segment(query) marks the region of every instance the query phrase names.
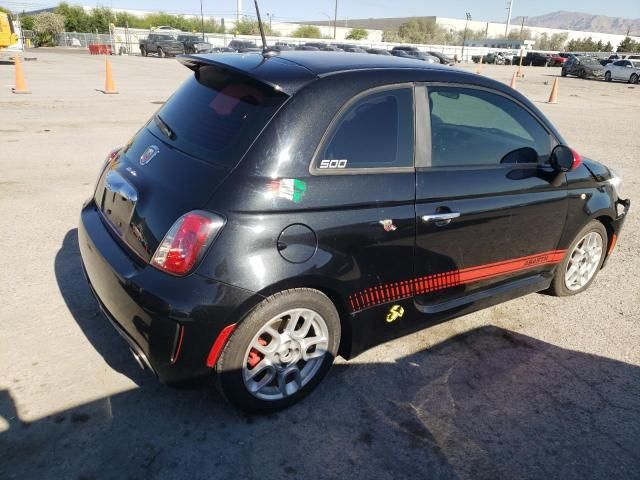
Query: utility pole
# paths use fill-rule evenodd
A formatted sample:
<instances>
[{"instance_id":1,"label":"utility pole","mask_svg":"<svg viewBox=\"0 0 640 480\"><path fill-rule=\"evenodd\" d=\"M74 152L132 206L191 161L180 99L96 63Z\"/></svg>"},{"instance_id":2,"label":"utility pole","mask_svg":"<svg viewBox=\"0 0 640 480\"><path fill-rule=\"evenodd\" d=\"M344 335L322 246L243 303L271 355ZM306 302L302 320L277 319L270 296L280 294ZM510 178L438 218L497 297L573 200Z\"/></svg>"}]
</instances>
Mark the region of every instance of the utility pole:
<instances>
[{"instance_id":1,"label":"utility pole","mask_svg":"<svg viewBox=\"0 0 640 480\"><path fill-rule=\"evenodd\" d=\"M520 40L522 41L524 40L523 35L524 25L527 17L523 17L521 25L520 34Z\"/></svg>"},{"instance_id":2,"label":"utility pole","mask_svg":"<svg viewBox=\"0 0 640 480\"><path fill-rule=\"evenodd\" d=\"M200 0L201 14L201 21L202 37L203 43L205 40L204 24L203 7L203 0Z\"/></svg>"},{"instance_id":3,"label":"utility pole","mask_svg":"<svg viewBox=\"0 0 640 480\"><path fill-rule=\"evenodd\" d=\"M334 20L334 33L333 37L335 41L337 38L337 25L338 5L338 0L335 0Z\"/></svg>"},{"instance_id":4,"label":"utility pole","mask_svg":"<svg viewBox=\"0 0 640 480\"><path fill-rule=\"evenodd\" d=\"M468 29L468 23L471 19L471 14L468 12L466 12L466 17L465 28L463 37L463 41L461 57L461 61L464 61L464 52Z\"/></svg>"},{"instance_id":5,"label":"utility pole","mask_svg":"<svg viewBox=\"0 0 640 480\"><path fill-rule=\"evenodd\" d=\"M513 3L513 0L509 0L509 2L507 20L505 31L505 39L509 37L508 36L511 20Z\"/></svg>"},{"instance_id":6,"label":"utility pole","mask_svg":"<svg viewBox=\"0 0 640 480\"><path fill-rule=\"evenodd\" d=\"M237 0L237 22L238 24L241 20L242 12L242 0Z\"/></svg>"}]
</instances>

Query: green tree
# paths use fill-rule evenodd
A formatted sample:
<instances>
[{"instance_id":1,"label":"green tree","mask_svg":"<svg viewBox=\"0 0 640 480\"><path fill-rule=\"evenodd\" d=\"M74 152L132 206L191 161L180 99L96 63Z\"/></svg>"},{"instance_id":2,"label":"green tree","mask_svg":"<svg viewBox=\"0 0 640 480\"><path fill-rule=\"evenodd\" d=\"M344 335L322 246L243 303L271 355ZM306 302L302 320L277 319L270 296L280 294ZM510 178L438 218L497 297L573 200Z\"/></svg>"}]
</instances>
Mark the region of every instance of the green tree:
<instances>
[{"instance_id":1,"label":"green tree","mask_svg":"<svg viewBox=\"0 0 640 480\"><path fill-rule=\"evenodd\" d=\"M613 52L614 50L614 48L610 41L608 41L603 50L603 51L608 52Z\"/></svg>"},{"instance_id":2,"label":"green tree","mask_svg":"<svg viewBox=\"0 0 640 480\"><path fill-rule=\"evenodd\" d=\"M368 38L368 32L366 29L360 28L354 28L347 34L346 39L351 40L362 40Z\"/></svg>"},{"instance_id":3,"label":"green tree","mask_svg":"<svg viewBox=\"0 0 640 480\"><path fill-rule=\"evenodd\" d=\"M64 29L69 32L88 32L92 31L90 17L82 7L69 5L65 2L61 2L56 10L56 13L62 16L64 20Z\"/></svg>"},{"instance_id":4,"label":"green tree","mask_svg":"<svg viewBox=\"0 0 640 480\"><path fill-rule=\"evenodd\" d=\"M291 37L304 38L322 38L320 30L317 26L304 25L301 26L291 33Z\"/></svg>"},{"instance_id":5,"label":"green tree","mask_svg":"<svg viewBox=\"0 0 640 480\"><path fill-rule=\"evenodd\" d=\"M33 30L34 21L34 17L30 15L21 15L20 18L21 29L24 30Z\"/></svg>"},{"instance_id":6,"label":"green tree","mask_svg":"<svg viewBox=\"0 0 640 480\"><path fill-rule=\"evenodd\" d=\"M627 36L619 45L616 52L640 52L640 42L634 41L631 37Z\"/></svg>"},{"instance_id":7,"label":"green tree","mask_svg":"<svg viewBox=\"0 0 640 480\"><path fill-rule=\"evenodd\" d=\"M34 22L33 29L36 34L36 40L39 46L52 46L56 44L56 36L59 34L64 32L64 17L56 13L45 12L34 16Z\"/></svg>"},{"instance_id":8,"label":"green tree","mask_svg":"<svg viewBox=\"0 0 640 480\"><path fill-rule=\"evenodd\" d=\"M400 25L398 32L400 39L405 42L412 43L437 43L439 38L441 38L444 34L444 29L437 24L435 20L431 19L413 19Z\"/></svg>"},{"instance_id":9,"label":"green tree","mask_svg":"<svg viewBox=\"0 0 640 480\"><path fill-rule=\"evenodd\" d=\"M257 21L252 21L244 20L237 23L234 28L232 33L239 35L259 35L260 33L259 25ZM269 24L263 22L263 26L265 35L275 36L279 36L279 32L272 30Z\"/></svg>"},{"instance_id":10,"label":"green tree","mask_svg":"<svg viewBox=\"0 0 640 480\"><path fill-rule=\"evenodd\" d=\"M543 50L563 50L567 41L568 37L568 33L560 33L549 35L545 32L538 36L536 40L536 49Z\"/></svg>"}]
</instances>

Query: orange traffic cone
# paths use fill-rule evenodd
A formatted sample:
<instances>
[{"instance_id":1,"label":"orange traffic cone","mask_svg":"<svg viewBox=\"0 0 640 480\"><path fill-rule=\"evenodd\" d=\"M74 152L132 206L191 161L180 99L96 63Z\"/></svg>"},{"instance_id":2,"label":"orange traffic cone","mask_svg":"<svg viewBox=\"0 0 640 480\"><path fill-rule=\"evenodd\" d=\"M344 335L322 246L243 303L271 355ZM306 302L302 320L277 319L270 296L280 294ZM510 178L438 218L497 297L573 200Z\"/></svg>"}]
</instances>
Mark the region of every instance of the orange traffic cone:
<instances>
[{"instance_id":1,"label":"orange traffic cone","mask_svg":"<svg viewBox=\"0 0 640 480\"><path fill-rule=\"evenodd\" d=\"M557 104L558 102L558 86L559 82L557 77L554 81L553 85L549 99L547 103L552 104Z\"/></svg>"},{"instance_id":2,"label":"orange traffic cone","mask_svg":"<svg viewBox=\"0 0 640 480\"><path fill-rule=\"evenodd\" d=\"M516 89L516 85L517 71L513 74L510 84L510 87L514 89Z\"/></svg>"},{"instance_id":3,"label":"orange traffic cone","mask_svg":"<svg viewBox=\"0 0 640 480\"><path fill-rule=\"evenodd\" d=\"M31 91L28 90L21 64L20 57L17 53L15 59L15 87L11 89L13 93L20 94L31 94Z\"/></svg>"},{"instance_id":4,"label":"orange traffic cone","mask_svg":"<svg viewBox=\"0 0 640 480\"><path fill-rule=\"evenodd\" d=\"M115 83L113 79L111 65L110 61L108 56L105 57L106 61L105 63L106 71L105 90L98 90L105 94L117 94L119 93L116 89Z\"/></svg>"}]
</instances>

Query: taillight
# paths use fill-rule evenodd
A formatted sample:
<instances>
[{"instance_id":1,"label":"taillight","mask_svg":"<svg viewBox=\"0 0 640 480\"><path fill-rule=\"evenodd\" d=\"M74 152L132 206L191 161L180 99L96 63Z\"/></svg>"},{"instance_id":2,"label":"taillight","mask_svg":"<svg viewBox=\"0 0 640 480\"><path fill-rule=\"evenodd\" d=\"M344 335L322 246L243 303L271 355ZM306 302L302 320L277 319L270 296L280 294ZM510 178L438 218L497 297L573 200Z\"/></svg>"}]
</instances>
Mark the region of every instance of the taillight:
<instances>
[{"instance_id":1,"label":"taillight","mask_svg":"<svg viewBox=\"0 0 640 480\"><path fill-rule=\"evenodd\" d=\"M579 167L582 161L581 156L575 149L571 148L571 151L573 155L573 162L570 170L574 170Z\"/></svg>"},{"instance_id":2,"label":"taillight","mask_svg":"<svg viewBox=\"0 0 640 480\"><path fill-rule=\"evenodd\" d=\"M221 230L225 222L222 217L208 212L200 211L192 211L179 218L167 233L151 259L151 265L171 274L176 275L185 275L192 269Z\"/></svg>"}]
</instances>

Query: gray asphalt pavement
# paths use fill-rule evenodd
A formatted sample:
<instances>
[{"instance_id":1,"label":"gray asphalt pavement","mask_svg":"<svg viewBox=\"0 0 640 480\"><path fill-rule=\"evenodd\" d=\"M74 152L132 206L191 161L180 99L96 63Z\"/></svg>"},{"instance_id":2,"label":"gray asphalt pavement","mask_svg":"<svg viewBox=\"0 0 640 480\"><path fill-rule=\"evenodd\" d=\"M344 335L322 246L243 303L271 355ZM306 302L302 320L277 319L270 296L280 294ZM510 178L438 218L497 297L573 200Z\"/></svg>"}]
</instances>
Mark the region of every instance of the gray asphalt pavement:
<instances>
[{"instance_id":1,"label":"gray asphalt pavement","mask_svg":"<svg viewBox=\"0 0 640 480\"><path fill-rule=\"evenodd\" d=\"M206 381L176 388L161 385L135 365L127 348L96 307L82 275L76 233L80 206L90 195L101 163L110 150L126 142L190 72L171 59L128 57L111 58L119 95L105 96L95 91L104 85L104 58L36 50L28 54L39 59L23 64L32 96L12 96L13 67L0 61L0 299L0 479L282 479L390 479L637 478L640 465L640 225L634 204L614 256L587 293L563 300L536 293L380 346L347 363L340 359L320 387L302 403L272 416L248 417L229 407ZM625 196L640 200L639 137L640 86L562 78L559 105L545 104L558 69L529 67L517 87L546 113L570 143L585 156L604 161L623 175ZM509 83L513 67L484 66L481 73Z\"/></svg>"}]
</instances>

